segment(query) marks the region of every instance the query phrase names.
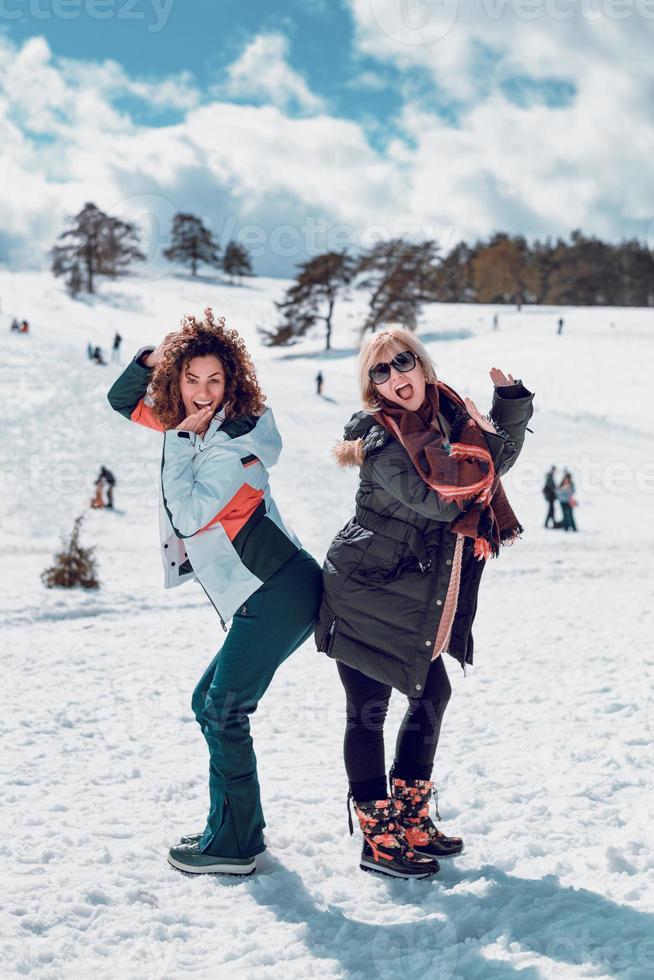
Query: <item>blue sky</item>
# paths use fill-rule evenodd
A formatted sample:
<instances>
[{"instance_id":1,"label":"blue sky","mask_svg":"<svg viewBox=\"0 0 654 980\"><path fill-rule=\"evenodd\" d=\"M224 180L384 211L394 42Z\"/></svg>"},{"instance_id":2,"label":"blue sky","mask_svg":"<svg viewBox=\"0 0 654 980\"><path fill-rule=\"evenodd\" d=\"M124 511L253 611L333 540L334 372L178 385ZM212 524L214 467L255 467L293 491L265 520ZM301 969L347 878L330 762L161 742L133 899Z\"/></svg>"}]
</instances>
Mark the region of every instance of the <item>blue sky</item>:
<instances>
[{"instance_id":1,"label":"blue sky","mask_svg":"<svg viewBox=\"0 0 654 980\"><path fill-rule=\"evenodd\" d=\"M265 33L278 33L287 37L290 63L305 77L310 88L325 99L330 109L341 117L357 120L366 126L372 139L380 144L396 132L394 118L401 105L400 86L409 87L414 94L428 100L433 111L454 120L458 112L457 100L442 93L431 72L421 65L399 69L391 63L358 50L354 37L355 23L349 5L341 0L279 0L273 5L262 0L136 0L99 0L113 16L99 19L83 0L68 0L70 20L55 16L57 0L12 0L21 16L5 22L4 30L19 42L37 34L45 37L53 51L63 57L119 61L129 73L158 77L190 70L201 90L211 93L227 66L237 58L252 37ZM566 103L574 92L574 85L559 76L536 80L520 73L501 79L505 94L519 104L541 100L552 106ZM474 70L493 73L498 58L491 47L478 43ZM174 113L152 113L151 124L160 126L174 119ZM39 18L29 14L32 1L41 12Z\"/></svg>"},{"instance_id":2,"label":"blue sky","mask_svg":"<svg viewBox=\"0 0 654 980\"><path fill-rule=\"evenodd\" d=\"M29 14L29 2L13 1L26 14L4 25L5 32L19 42L36 35L44 36L54 53L63 57L118 61L130 73L155 78L189 70L206 96L218 85L226 67L236 59L254 35L278 33L287 37L290 62L306 79L310 88L322 96L337 115L361 121L369 130L372 139L381 141L394 130L393 117L401 104L397 89L401 73L369 56L357 52L353 40L353 20L347 5L336 0L279 0L274 5L260 0L173 0L138 0L133 8L127 8L125 0L107 0L116 16L100 20L85 14L84 0L70 6L71 20L56 17L48 0L43 0L43 16L37 19ZM149 115L151 125L164 125L177 118L175 112L160 110ZM428 86L437 99L427 73L420 68L411 73L414 87ZM365 72L375 73L377 86L356 84ZM144 108L131 105L130 110L143 116Z\"/></svg>"},{"instance_id":3,"label":"blue sky","mask_svg":"<svg viewBox=\"0 0 654 980\"><path fill-rule=\"evenodd\" d=\"M654 18L593 16L594 6L567 0L577 12L570 18L556 18L545 0L537 18L523 16L519 0L441 0L406 0L279 0L277 4L223 0L0 0L4 180L0 182L0 260L16 263L36 262L65 215L89 199L140 218L146 198L162 227L171 209L196 210L222 235L228 224L238 238L244 225L257 227L265 241L254 264L261 273L287 274L316 244L304 227L312 222L335 234L343 226L354 246L377 234L402 232L439 238L445 250L459 240L503 229L534 235L566 235L574 226L610 238L652 235L650 162L654 136L648 93L654 86L651 52ZM271 236L288 226L300 233L295 250L270 245Z\"/></svg>"}]
</instances>

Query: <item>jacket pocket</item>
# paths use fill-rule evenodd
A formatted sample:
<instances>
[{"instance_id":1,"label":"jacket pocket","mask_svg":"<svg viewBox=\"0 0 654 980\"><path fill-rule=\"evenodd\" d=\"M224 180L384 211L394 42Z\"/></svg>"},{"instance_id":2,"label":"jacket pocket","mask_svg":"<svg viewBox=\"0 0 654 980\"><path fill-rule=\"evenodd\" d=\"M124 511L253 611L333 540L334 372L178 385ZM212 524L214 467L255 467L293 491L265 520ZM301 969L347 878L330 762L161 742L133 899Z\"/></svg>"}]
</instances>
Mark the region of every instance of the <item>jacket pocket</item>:
<instances>
[{"instance_id":1,"label":"jacket pocket","mask_svg":"<svg viewBox=\"0 0 654 980\"><path fill-rule=\"evenodd\" d=\"M256 617L261 613L263 604L263 596L258 589L241 604L234 614L235 618L246 619L252 619Z\"/></svg>"},{"instance_id":2,"label":"jacket pocket","mask_svg":"<svg viewBox=\"0 0 654 980\"><path fill-rule=\"evenodd\" d=\"M370 532L368 540L360 544L361 554L360 559L351 577L365 583L384 580L395 577L398 567L402 562L404 547L394 540L377 532Z\"/></svg>"}]
</instances>

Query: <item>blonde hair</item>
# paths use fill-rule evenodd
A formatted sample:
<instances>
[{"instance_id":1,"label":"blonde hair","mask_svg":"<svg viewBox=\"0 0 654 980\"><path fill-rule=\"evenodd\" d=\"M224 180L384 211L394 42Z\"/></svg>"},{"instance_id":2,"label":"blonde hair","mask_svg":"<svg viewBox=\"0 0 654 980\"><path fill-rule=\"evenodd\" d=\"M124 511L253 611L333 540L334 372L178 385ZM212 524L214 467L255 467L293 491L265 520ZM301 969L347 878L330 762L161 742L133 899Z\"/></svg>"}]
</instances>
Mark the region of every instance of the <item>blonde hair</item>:
<instances>
[{"instance_id":1,"label":"blonde hair","mask_svg":"<svg viewBox=\"0 0 654 980\"><path fill-rule=\"evenodd\" d=\"M368 370L376 364L380 358L390 352L409 350L413 352L423 371L427 384L435 384L437 378L435 366L427 350L414 333L400 326L388 326L380 332L371 334L363 343L360 351L358 363L358 373L362 405L366 412L374 413L380 410L375 386L368 376Z\"/></svg>"}]
</instances>

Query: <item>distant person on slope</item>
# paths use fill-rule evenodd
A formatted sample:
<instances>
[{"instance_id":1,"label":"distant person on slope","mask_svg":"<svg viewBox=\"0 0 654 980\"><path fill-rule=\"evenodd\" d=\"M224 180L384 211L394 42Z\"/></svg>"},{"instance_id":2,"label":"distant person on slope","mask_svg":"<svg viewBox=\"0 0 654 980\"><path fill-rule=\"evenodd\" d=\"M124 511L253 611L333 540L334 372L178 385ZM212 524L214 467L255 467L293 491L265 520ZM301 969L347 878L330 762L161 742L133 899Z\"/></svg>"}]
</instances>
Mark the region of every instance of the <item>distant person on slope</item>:
<instances>
[{"instance_id":1,"label":"distant person on slope","mask_svg":"<svg viewBox=\"0 0 654 980\"><path fill-rule=\"evenodd\" d=\"M320 569L282 518L270 494L268 471L279 459L282 442L243 340L207 307L203 321L186 315L180 331L168 334L157 348L142 348L107 394L112 408L136 422L163 432L160 529L166 588L194 579L200 582L226 630L225 621L234 618L221 649L208 666L193 693L192 708L208 744L210 757L209 812L204 832L185 837L168 852L170 865L184 872L248 874L256 869L256 855L265 850L263 834L264 821L249 721L279 666L311 636L320 601L322 583Z\"/></svg>"},{"instance_id":2,"label":"distant person on slope","mask_svg":"<svg viewBox=\"0 0 654 980\"><path fill-rule=\"evenodd\" d=\"M116 482L114 474L107 467L102 466L98 477L96 481L96 502L99 496L99 503L95 502L92 506L113 509L114 504L113 495L113 490ZM106 502L103 497L103 492L106 488Z\"/></svg>"},{"instance_id":3,"label":"distant person on slope","mask_svg":"<svg viewBox=\"0 0 654 980\"><path fill-rule=\"evenodd\" d=\"M112 361L120 361L120 347L122 342L122 338L120 334L116 331L114 338L112 348Z\"/></svg>"},{"instance_id":4,"label":"distant person on slope","mask_svg":"<svg viewBox=\"0 0 654 980\"><path fill-rule=\"evenodd\" d=\"M20 326L18 320L14 317L12 320L10 327L10 332L19 332L20 330Z\"/></svg>"},{"instance_id":5,"label":"distant person on slope","mask_svg":"<svg viewBox=\"0 0 654 980\"><path fill-rule=\"evenodd\" d=\"M548 510L545 521L544 527L548 528L551 519L552 525L555 529L557 526L554 504L557 499L557 491L555 475L556 471L555 465L552 465L546 476L545 483L543 487L543 495L548 504Z\"/></svg>"},{"instance_id":6,"label":"distant person on slope","mask_svg":"<svg viewBox=\"0 0 654 980\"><path fill-rule=\"evenodd\" d=\"M575 486L570 472L566 470L556 492L562 509L563 517L563 529L566 531L571 530L576 532L577 528L573 512L573 508L578 505L574 496L575 490Z\"/></svg>"},{"instance_id":7,"label":"distant person on slope","mask_svg":"<svg viewBox=\"0 0 654 980\"><path fill-rule=\"evenodd\" d=\"M323 383L324 379L321 371L319 371L316 376L316 392L319 397L322 393Z\"/></svg>"},{"instance_id":8,"label":"distant person on slope","mask_svg":"<svg viewBox=\"0 0 654 980\"><path fill-rule=\"evenodd\" d=\"M335 452L339 464L360 467L355 516L335 535L323 568L324 595L315 635L318 649L335 659L346 696L345 764L352 798L364 839L360 867L399 877L424 877L438 871L438 858L461 853L463 840L443 834L429 818L433 766L442 720L452 692L442 653L448 652L463 666L473 663L473 626L480 580L487 561L524 530L512 509L500 481L519 456L532 410L533 393L495 367L489 373L495 387L490 417L481 416L475 404L438 379L428 351L411 331L393 326L369 337L359 356L360 395L364 410L353 415ZM408 697L407 709L397 737L389 794L385 768L383 728L392 689Z\"/></svg>"}]
</instances>

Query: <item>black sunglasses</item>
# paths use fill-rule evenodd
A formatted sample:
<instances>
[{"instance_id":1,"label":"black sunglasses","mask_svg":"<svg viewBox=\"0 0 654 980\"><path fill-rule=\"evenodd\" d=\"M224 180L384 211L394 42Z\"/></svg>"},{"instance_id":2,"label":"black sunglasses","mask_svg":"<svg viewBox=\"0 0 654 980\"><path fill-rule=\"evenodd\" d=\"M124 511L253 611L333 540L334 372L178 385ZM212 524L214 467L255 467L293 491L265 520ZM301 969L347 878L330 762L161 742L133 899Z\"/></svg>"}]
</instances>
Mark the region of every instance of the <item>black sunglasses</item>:
<instances>
[{"instance_id":1,"label":"black sunglasses","mask_svg":"<svg viewBox=\"0 0 654 980\"><path fill-rule=\"evenodd\" d=\"M377 385L382 384L389 379L392 366L401 373L405 373L413 369L416 365L416 357L412 351L407 350L399 353L394 356L390 362L379 362L368 370L368 375L371 381Z\"/></svg>"}]
</instances>

